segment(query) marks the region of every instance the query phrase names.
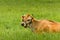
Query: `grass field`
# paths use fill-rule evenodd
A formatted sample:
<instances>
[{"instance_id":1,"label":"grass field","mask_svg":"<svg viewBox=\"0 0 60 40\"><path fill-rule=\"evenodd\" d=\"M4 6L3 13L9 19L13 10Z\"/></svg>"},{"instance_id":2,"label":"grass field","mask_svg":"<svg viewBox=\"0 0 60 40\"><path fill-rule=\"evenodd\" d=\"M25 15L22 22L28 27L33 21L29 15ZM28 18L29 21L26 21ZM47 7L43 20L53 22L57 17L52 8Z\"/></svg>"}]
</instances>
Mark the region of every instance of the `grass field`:
<instances>
[{"instance_id":1,"label":"grass field","mask_svg":"<svg viewBox=\"0 0 60 40\"><path fill-rule=\"evenodd\" d=\"M36 0L38 1L34 0L0 0L0 40L60 40L60 33L52 33L38 34L32 33L30 29L28 28L26 29L24 28L20 25L21 21L21 16L28 13L32 15L33 13L33 17L35 17L37 19L48 19L60 22L60 0L49 0L51 1L47 0L46 1L44 0Z\"/></svg>"}]
</instances>

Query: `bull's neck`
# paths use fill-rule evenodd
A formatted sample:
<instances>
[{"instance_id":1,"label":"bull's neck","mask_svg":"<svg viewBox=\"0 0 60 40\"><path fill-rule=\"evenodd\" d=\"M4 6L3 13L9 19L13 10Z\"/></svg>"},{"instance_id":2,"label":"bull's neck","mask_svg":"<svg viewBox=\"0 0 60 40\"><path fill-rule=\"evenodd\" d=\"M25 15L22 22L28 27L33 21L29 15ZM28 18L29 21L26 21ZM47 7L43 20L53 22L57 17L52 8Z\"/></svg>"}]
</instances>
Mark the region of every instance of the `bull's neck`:
<instances>
[{"instance_id":1,"label":"bull's neck","mask_svg":"<svg viewBox=\"0 0 60 40\"><path fill-rule=\"evenodd\" d=\"M39 21L34 19L30 25L30 27L32 31L35 30L35 29L39 22L37 22Z\"/></svg>"},{"instance_id":2,"label":"bull's neck","mask_svg":"<svg viewBox=\"0 0 60 40\"><path fill-rule=\"evenodd\" d=\"M39 21L35 19L33 19L31 25L30 23L30 27L34 27L38 25Z\"/></svg>"}]
</instances>

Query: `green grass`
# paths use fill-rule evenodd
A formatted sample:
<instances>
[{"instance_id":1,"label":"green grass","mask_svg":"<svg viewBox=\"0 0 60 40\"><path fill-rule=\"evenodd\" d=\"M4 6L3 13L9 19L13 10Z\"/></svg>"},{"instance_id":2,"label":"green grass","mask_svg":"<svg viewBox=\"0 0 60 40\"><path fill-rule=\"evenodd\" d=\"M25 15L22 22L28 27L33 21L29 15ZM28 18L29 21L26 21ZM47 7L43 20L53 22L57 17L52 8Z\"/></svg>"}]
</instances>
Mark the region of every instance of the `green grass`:
<instances>
[{"instance_id":1,"label":"green grass","mask_svg":"<svg viewBox=\"0 0 60 40\"><path fill-rule=\"evenodd\" d=\"M21 21L21 16L28 13L32 15L33 13L33 17L35 17L37 19L48 19L60 22L60 0L50 0L52 1L46 0L47 1L43 0L36 0L38 1L34 0L0 0L0 40L60 40L60 33L48 33L40 34L36 34L32 32L31 31L29 28L26 29L20 25Z\"/></svg>"}]
</instances>

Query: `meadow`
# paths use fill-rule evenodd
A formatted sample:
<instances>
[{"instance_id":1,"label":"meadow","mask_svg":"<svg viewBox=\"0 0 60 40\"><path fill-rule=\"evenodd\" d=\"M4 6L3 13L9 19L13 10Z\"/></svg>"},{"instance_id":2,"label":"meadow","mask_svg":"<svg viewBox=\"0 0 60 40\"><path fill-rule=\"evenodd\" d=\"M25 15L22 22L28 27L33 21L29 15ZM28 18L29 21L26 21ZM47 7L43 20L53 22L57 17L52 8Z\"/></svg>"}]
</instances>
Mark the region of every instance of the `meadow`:
<instances>
[{"instance_id":1,"label":"meadow","mask_svg":"<svg viewBox=\"0 0 60 40\"><path fill-rule=\"evenodd\" d=\"M51 1L47 0L0 0L0 40L60 40L60 33L48 33L40 34L36 34L32 32L31 31L29 28L26 29L20 25L21 23L21 16L25 14L29 14L28 13L32 15L33 13L33 17L34 17L39 20L40 19L46 19L53 20L59 22L60 22L60 1L58 0L49 0Z\"/></svg>"}]
</instances>

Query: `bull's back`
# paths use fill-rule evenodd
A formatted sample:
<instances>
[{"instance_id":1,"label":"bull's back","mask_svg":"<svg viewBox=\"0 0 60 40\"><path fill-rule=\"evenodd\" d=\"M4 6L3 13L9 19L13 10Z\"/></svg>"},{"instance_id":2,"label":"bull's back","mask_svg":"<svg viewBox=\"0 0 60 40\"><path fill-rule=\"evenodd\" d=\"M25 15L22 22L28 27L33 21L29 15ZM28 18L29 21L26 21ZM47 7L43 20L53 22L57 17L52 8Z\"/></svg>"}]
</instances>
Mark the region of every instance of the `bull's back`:
<instances>
[{"instance_id":1,"label":"bull's back","mask_svg":"<svg viewBox=\"0 0 60 40\"><path fill-rule=\"evenodd\" d=\"M38 28L39 29L43 31L55 32L60 32L60 23L57 23L52 21L42 20L44 21L40 21Z\"/></svg>"},{"instance_id":2,"label":"bull's back","mask_svg":"<svg viewBox=\"0 0 60 40\"><path fill-rule=\"evenodd\" d=\"M53 32L60 32L60 23L59 23L52 25L51 28Z\"/></svg>"}]
</instances>

